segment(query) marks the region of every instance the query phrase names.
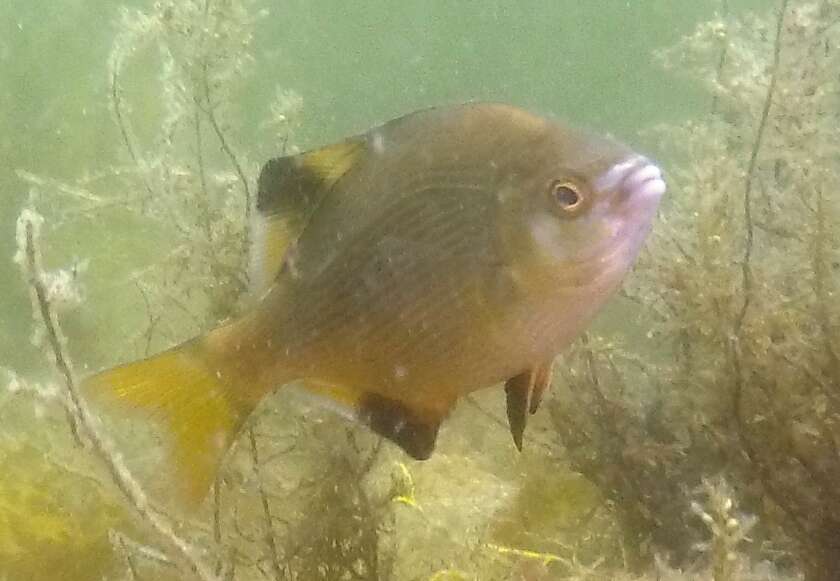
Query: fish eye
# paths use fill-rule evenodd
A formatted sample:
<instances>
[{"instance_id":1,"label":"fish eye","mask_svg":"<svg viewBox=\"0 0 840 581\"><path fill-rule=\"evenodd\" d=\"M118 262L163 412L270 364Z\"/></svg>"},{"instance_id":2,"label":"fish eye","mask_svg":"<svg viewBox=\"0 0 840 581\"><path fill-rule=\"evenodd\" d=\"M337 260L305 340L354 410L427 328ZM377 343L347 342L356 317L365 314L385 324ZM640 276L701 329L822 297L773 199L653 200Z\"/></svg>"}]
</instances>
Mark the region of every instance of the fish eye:
<instances>
[{"instance_id":1,"label":"fish eye","mask_svg":"<svg viewBox=\"0 0 840 581\"><path fill-rule=\"evenodd\" d=\"M564 181L554 181L551 187L551 196L558 208L563 212L572 216L583 204L583 196L578 186L572 182Z\"/></svg>"}]
</instances>

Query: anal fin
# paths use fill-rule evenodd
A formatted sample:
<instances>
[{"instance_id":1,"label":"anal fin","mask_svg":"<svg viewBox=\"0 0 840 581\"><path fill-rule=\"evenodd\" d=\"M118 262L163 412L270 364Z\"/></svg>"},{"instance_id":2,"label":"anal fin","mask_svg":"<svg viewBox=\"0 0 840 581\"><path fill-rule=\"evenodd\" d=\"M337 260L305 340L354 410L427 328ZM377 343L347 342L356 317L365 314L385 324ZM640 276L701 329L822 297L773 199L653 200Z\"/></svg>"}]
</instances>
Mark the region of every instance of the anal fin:
<instances>
[{"instance_id":1,"label":"anal fin","mask_svg":"<svg viewBox=\"0 0 840 581\"><path fill-rule=\"evenodd\" d=\"M536 412L546 391L550 385L552 374L552 363L549 361L508 379L505 384L507 415L511 432L515 445L520 452L522 451L524 430L527 424L528 415Z\"/></svg>"},{"instance_id":2,"label":"anal fin","mask_svg":"<svg viewBox=\"0 0 840 581\"><path fill-rule=\"evenodd\" d=\"M341 412L356 419L367 426L373 431L400 446L408 455L417 460L427 460L434 451L439 427L446 414L434 411L418 410L403 402L383 396L377 393L349 387L306 380L303 385L307 391L323 398L328 406L337 408Z\"/></svg>"},{"instance_id":3,"label":"anal fin","mask_svg":"<svg viewBox=\"0 0 840 581\"><path fill-rule=\"evenodd\" d=\"M399 401L386 398L377 394L368 394L361 402L359 413L359 418L375 432L397 444L408 454L416 460L424 460L429 458L434 450L441 418L426 416L417 413Z\"/></svg>"}]
</instances>

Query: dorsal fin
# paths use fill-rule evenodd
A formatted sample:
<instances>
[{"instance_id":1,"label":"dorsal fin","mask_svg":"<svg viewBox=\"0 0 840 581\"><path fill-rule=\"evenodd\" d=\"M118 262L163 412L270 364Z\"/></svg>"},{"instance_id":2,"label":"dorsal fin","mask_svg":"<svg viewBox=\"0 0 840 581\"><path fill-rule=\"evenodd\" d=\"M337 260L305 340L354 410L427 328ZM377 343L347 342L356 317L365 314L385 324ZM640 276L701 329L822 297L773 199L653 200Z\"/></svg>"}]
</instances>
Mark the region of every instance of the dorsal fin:
<instances>
[{"instance_id":1,"label":"dorsal fin","mask_svg":"<svg viewBox=\"0 0 840 581\"><path fill-rule=\"evenodd\" d=\"M355 137L338 143L297 155L271 159L262 168L259 179L250 258L250 277L252 290L256 296L261 295L273 282L291 245L297 240L317 207L336 182L353 167L364 153L366 142L363 137Z\"/></svg>"}]
</instances>

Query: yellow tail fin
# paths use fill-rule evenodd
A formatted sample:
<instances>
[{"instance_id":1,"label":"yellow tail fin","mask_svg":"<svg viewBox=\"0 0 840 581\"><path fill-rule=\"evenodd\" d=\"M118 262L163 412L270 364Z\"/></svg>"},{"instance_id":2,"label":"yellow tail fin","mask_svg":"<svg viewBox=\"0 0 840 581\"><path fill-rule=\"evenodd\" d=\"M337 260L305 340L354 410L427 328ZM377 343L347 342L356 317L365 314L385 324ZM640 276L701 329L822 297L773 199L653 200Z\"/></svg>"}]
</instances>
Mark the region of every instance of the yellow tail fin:
<instances>
[{"instance_id":1,"label":"yellow tail fin","mask_svg":"<svg viewBox=\"0 0 840 581\"><path fill-rule=\"evenodd\" d=\"M172 438L172 456L187 500L196 504L206 495L223 456L256 403L243 398L234 374L225 372L224 366L213 360L199 338L147 359L117 367L88 378L84 383L84 389L94 392L103 392L132 407L147 411L163 424L166 431Z\"/></svg>"}]
</instances>

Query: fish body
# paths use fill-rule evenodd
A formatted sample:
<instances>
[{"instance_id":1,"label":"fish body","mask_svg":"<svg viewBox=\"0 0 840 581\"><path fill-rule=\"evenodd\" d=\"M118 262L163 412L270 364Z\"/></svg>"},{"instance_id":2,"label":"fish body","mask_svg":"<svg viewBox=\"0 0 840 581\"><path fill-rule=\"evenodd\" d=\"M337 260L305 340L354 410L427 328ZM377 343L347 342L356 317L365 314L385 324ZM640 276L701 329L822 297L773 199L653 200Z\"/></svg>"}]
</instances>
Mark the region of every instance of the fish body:
<instances>
[{"instance_id":1,"label":"fish body","mask_svg":"<svg viewBox=\"0 0 840 581\"><path fill-rule=\"evenodd\" d=\"M575 338L617 288L645 240L665 186L657 166L620 144L504 104L468 104L419 111L323 149L268 161L260 176L252 264L255 304L243 317L156 357L106 371L88 382L137 406L159 410L176 436L176 459L185 471L192 492L200 495L221 455L253 407L273 389L294 382L334 403L419 459L431 455L440 423L463 394L505 382L511 428L519 448L527 414L533 413L550 381L551 360Z\"/></svg>"}]
</instances>

